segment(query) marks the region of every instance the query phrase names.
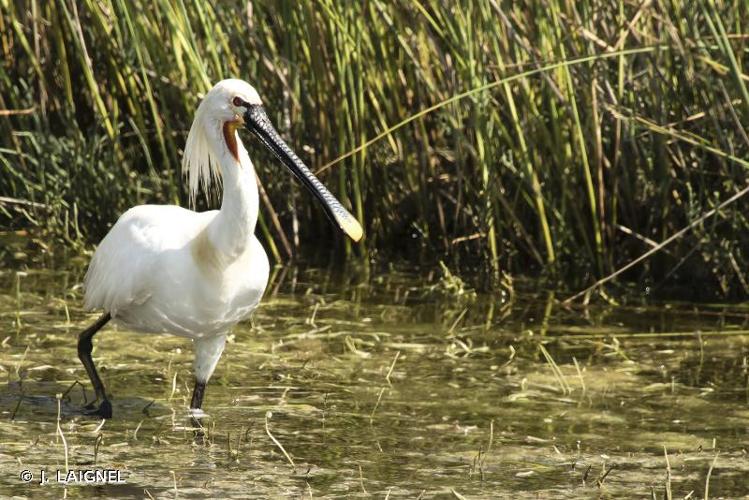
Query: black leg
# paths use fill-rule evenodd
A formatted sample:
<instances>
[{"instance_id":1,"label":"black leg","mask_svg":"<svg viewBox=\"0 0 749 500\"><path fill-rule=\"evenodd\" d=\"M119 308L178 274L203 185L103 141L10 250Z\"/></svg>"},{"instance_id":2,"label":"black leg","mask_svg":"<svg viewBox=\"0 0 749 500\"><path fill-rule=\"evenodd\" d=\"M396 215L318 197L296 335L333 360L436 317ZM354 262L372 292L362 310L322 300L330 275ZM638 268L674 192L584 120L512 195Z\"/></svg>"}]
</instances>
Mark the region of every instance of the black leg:
<instances>
[{"instance_id":1,"label":"black leg","mask_svg":"<svg viewBox=\"0 0 749 500\"><path fill-rule=\"evenodd\" d=\"M191 409L200 409L202 405L203 398L206 384L205 382L201 382L196 380L190 406Z\"/></svg>"},{"instance_id":2,"label":"black leg","mask_svg":"<svg viewBox=\"0 0 749 500\"><path fill-rule=\"evenodd\" d=\"M96 394L97 401L101 401L99 409L93 410L93 404L90 406L91 414L98 415L104 418L112 418L112 409L111 404L107 397L104 386L97 372L91 355L93 347L92 341L93 337L111 318L111 314L107 313L99 318L94 324L79 334L78 347L78 355L88 374Z\"/></svg>"},{"instance_id":3,"label":"black leg","mask_svg":"<svg viewBox=\"0 0 749 500\"><path fill-rule=\"evenodd\" d=\"M196 380L191 401L190 408L192 410L199 410L201 409L206 383ZM204 437L204 427L202 423L202 419L205 415L200 411L192 412L191 420L193 425L196 429L195 434L195 439L198 444Z\"/></svg>"}]
</instances>

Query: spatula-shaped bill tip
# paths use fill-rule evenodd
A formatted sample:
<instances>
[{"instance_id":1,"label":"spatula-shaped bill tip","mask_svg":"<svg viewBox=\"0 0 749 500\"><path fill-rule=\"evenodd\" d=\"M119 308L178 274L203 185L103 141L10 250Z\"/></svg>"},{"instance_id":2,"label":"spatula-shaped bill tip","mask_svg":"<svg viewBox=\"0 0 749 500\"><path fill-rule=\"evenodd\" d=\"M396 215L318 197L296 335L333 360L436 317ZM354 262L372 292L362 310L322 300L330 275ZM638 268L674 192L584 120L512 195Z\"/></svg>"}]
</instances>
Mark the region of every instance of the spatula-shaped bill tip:
<instances>
[{"instance_id":1,"label":"spatula-shaped bill tip","mask_svg":"<svg viewBox=\"0 0 749 500\"><path fill-rule=\"evenodd\" d=\"M363 231L362 227L358 221L353 215L346 211L345 213L339 212L333 212L337 223L343 232L349 236L354 242L360 241L363 236Z\"/></svg>"}]
</instances>

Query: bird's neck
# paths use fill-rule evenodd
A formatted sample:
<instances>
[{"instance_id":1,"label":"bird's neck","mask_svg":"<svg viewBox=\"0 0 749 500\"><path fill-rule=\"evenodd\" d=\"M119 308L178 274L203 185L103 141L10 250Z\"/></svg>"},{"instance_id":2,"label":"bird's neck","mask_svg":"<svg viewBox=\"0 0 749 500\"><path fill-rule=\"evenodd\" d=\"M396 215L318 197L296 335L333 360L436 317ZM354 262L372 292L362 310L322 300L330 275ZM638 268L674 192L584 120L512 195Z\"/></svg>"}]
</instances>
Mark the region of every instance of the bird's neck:
<instances>
[{"instance_id":1,"label":"bird's neck","mask_svg":"<svg viewBox=\"0 0 749 500\"><path fill-rule=\"evenodd\" d=\"M222 255L231 260L242 254L248 247L256 225L258 215L259 201L257 182L253 165L242 143L234 129L227 130L225 126L217 145L219 163L221 171L223 187L222 203L219 213L211 223L210 234L212 242Z\"/></svg>"}]
</instances>

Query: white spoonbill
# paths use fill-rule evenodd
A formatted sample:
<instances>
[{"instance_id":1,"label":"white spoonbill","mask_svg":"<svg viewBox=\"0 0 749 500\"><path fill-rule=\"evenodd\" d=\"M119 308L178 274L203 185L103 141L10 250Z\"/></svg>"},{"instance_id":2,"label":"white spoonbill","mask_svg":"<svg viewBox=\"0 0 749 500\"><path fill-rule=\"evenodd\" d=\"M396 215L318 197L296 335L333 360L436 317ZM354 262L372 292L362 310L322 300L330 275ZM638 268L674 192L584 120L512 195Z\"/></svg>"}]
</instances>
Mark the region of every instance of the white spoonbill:
<instances>
[{"instance_id":1,"label":"white spoonbill","mask_svg":"<svg viewBox=\"0 0 749 500\"><path fill-rule=\"evenodd\" d=\"M102 309L105 313L78 337L78 354L91 380L97 399L87 407L90 413L111 419L112 407L92 359L92 338L110 319L131 330L153 333L169 333L193 339L195 355L194 364L195 385L190 406L194 414L200 413L205 387L215 368L224 348L226 335L235 324L249 317L258 304L267 284L269 264L264 250L254 234L259 210L257 182L253 165L236 130L244 124L319 200L328 216L355 242L363 236L360 224L320 182L281 138L268 119L257 91L243 80L227 79L216 84L205 96L198 108L186 142L182 167L189 184L190 198L194 200L200 188L206 189L220 178L223 188L221 209L199 213L176 206L152 205L135 206L124 213L101 242L92 259L85 280L85 308Z\"/></svg>"}]
</instances>

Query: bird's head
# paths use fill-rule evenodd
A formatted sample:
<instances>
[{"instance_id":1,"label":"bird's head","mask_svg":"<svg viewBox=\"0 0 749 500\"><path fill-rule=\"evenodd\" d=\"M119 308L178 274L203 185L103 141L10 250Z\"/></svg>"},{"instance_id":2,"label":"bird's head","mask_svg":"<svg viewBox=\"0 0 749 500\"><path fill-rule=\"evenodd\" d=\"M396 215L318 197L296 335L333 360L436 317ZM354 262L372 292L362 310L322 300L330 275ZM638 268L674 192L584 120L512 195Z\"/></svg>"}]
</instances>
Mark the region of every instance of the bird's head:
<instances>
[{"instance_id":1,"label":"bird's head","mask_svg":"<svg viewBox=\"0 0 749 500\"><path fill-rule=\"evenodd\" d=\"M226 79L219 82L206 94L201 103L198 112L206 114L212 119L225 123L232 123L236 125L244 125L244 115L248 106L261 106L262 102L258 93L251 85L241 79Z\"/></svg>"},{"instance_id":2,"label":"bird's head","mask_svg":"<svg viewBox=\"0 0 749 500\"><path fill-rule=\"evenodd\" d=\"M198 109L195 122L200 116L210 122L220 124L226 146L236 161L240 161L237 146L236 129L243 126L259 139L292 173L321 203L328 217L338 225L342 231L355 241L359 241L363 235L363 231L359 223L341 204L305 165L289 146L283 140L270 122L258 93L250 84L238 79L227 79L219 82L206 94ZM185 150L186 162L189 162L188 149L190 145L190 137Z\"/></svg>"}]
</instances>

